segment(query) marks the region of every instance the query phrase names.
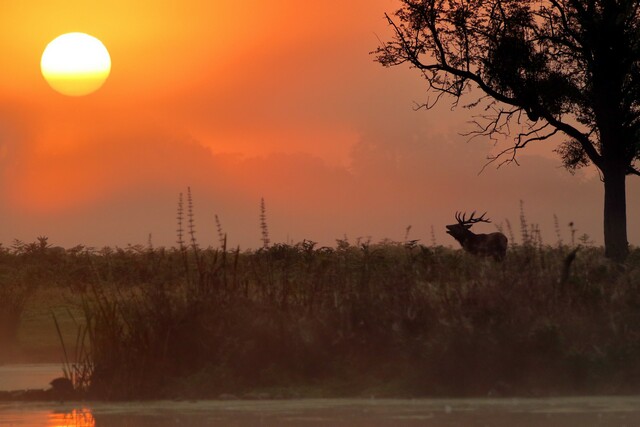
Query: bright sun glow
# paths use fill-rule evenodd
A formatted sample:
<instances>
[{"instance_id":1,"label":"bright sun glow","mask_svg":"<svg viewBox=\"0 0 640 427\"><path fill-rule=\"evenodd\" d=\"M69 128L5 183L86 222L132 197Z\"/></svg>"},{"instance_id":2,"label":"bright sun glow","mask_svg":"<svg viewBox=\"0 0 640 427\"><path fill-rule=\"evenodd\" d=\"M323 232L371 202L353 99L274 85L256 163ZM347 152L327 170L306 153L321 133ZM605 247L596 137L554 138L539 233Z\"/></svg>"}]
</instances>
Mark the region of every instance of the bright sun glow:
<instances>
[{"instance_id":1,"label":"bright sun glow","mask_svg":"<svg viewBox=\"0 0 640 427\"><path fill-rule=\"evenodd\" d=\"M90 94L101 87L109 75L111 68L111 61L108 51L102 42L96 38L87 34L75 32L61 35L49 43L42 54L41 63L41 71L45 79L53 89L65 95L74 96L80 96Z\"/></svg>"}]
</instances>

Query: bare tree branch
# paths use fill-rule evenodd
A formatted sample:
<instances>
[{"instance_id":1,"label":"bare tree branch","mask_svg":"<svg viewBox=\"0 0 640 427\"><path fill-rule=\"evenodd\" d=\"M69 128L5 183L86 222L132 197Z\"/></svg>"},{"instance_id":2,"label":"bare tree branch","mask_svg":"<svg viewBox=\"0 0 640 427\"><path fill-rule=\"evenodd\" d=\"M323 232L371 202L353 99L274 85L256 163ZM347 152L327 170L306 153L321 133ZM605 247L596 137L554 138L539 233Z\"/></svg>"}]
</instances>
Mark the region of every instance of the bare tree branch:
<instances>
[{"instance_id":1,"label":"bare tree branch","mask_svg":"<svg viewBox=\"0 0 640 427\"><path fill-rule=\"evenodd\" d=\"M467 134L471 139L481 137L496 142L516 133L509 147L489 156L488 163L517 163L517 154L531 143L545 141L561 133L570 139L559 142L556 152L562 157L564 166L571 171L593 162L605 183L604 236L607 257L622 261L628 254L626 220L625 175L640 175L634 163L640 160L638 141L640 137L640 1L633 0L399 0L402 5L395 15L398 21L386 16L395 35L393 40L377 50L379 61L386 66L407 63L421 72L431 90L437 91L439 96L423 105L431 109L443 94L451 95L455 107L467 93L478 89L483 94L468 106L477 107L484 103L485 112L473 118L475 129ZM484 97L492 101L485 105Z\"/></svg>"},{"instance_id":2,"label":"bare tree branch","mask_svg":"<svg viewBox=\"0 0 640 427\"><path fill-rule=\"evenodd\" d=\"M457 68L449 64L447 54L434 20L424 17L426 24L434 43L437 62L425 63L420 59L420 49L412 48L408 42L403 30L389 15L385 14L387 20L393 29L400 43L400 48L405 54L402 61L394 62L394 66L406 60L420 70L432 89L437 90L439 94L433 103L423 105L427 109L432 108L440 99L442 94L448 94L454 96L456 103L462 95L462 88L466 81L471 81L488 96L503 103L520 109L524 109L522 100L516 96L510 96L493 88L489 83L485 81L479 73L466 69ZM544 120L580 143L590 160L598 167L602 167L602 161L601 156L589 136L561 118L556 116L541 104L537 103L529 107L535 110L537 115ZM437 79L439 72L459 78L448 84L439 83ZM559 8L557 0L554 5Z\"/></svg>"}]
</instances>

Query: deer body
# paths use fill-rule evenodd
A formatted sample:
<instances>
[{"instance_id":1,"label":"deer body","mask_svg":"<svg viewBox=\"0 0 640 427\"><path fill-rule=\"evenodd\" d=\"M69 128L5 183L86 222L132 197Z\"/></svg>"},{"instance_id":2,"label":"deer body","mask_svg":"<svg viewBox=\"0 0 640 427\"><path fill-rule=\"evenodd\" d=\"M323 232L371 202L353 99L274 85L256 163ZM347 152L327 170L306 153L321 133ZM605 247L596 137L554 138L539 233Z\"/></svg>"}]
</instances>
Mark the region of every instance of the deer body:
<instances>
[{"instance_id":1,"label":"deer body","mask_svg":"<svg viewBox=\"0 0 640 427\"><path fill-rule=\"evenodd\" d=\"M497 260L501 260L505 257L508 244L508 239L503 233L497 232L486 234L475 234L470 229L473 224L477 222L491 222L483 217L486 213L479 218L474 218L475 210L469 219L466 219L466 214L461 217L456 213L457 224L447 225L447 232L459 242L464 250L474 255L491 256Z\"/></svg>"}]
</instances>

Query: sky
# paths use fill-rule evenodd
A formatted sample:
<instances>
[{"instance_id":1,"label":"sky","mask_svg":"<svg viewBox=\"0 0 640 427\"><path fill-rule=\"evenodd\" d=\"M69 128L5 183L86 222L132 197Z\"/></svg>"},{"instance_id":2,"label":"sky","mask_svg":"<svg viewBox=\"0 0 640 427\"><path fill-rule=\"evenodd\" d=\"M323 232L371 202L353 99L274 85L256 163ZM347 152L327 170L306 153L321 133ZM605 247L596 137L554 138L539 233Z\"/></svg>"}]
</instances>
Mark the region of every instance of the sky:
<instances>
[{"instance_id":1,"label":"sky","mask_svg":"<svg viewBox=\"0 0 640 427\"><path fill-rule=\"evenodd\" d=\"M570 243L569 223L596 243L602 243L603 186L593 168L572 175L563 169L550 140L522 151L518 164L483 168L488 154L498 149L491 141L463 137L476 111L452 107L447 98L431 111L414 109L430 97L419 74L407 67L383 68L369 52L393 35L383 16L399 7L396 0L369 0L306 2L292 0L78 1L3 1L0 17L0 54L4 59L0 87L0 243L10 247L15 238L28 243L43 235L57 246L122 247L139 244L170 247L176 244L176 214L179 195L191 189L198 244L217 246L216 214L231 245L247 249L261 247L260 200L264 198L270 239L274 243L295 243L305 239L332 246L336 239L403 241L406 237L430 244L455 245L444 226L454 222L455 211L486 211L494 223L475 225L476 232L490 232L509 223L518 242L521 206L529 223L540 226L544 243L555 244L559 238ZM99 38L109 50L112 62L111 74L100 90L83 97L68 97L52 90L40 73L40 58L46 45L60 34L78 31ZM640 245L640 179L628 178L629 243Z\"/></svg>"}]
</instances>

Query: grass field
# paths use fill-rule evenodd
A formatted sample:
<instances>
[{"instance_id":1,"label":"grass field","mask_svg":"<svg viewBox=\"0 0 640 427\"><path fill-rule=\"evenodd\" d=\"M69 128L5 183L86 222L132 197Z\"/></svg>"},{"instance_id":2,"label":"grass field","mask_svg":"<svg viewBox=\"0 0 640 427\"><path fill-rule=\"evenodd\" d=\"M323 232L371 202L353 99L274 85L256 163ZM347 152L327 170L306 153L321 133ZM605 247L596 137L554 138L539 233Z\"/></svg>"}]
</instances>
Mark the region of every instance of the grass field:
<instances>
[{"instance_id":1,"label":"grass field","mask_svg":"<svg viewBox=\"0 0 640 427\"><path fill-rule=\"evenodd\" d=\"M413 242L358 243L338 241L334 248L320 248L308 240L295 245L273 244L259 250L244 252L184 245L172 249L136 247L95 251L80 247L65 251L48 249L46 240L3 251L0 255L4 359L63 360L60 340L53 319L54 313L67 348L67 367L78 387L96 398L113 399L173 397L215 397L221 394L268 393L272 396L387 396L536 395L588 393L624 393L640 391L640 250L634 249L625 265L612 264L597 247L544 246L532 240L511 247L503 263L440 247L426 247Z\"/></svg>"}]
</instances>

